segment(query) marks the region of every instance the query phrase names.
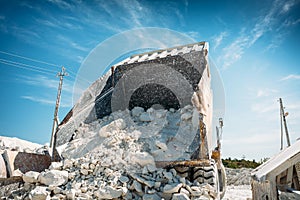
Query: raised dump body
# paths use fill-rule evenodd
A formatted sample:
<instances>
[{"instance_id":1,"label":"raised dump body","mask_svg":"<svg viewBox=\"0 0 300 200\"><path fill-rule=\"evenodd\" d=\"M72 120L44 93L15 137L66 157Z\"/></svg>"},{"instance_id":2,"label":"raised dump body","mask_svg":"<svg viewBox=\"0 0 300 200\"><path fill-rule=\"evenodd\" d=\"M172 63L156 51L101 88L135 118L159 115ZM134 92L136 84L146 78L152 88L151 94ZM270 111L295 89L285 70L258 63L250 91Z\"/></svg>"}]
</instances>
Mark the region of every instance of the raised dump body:
<instances>
[{"instance_id":1,"label":"raised dump body","mask_svg":"<svg viewBox=\"0 0 300 200\"><path fill-rule=\"evenodd\" d=\"M129 110L133 121L143 128L158 127L150 125L161 124L160 128L151 132L144 130L149 134L140 136L137 142L144 144L144 150L153 156L157 167L175 168L180 175L192 181L206 182L216 187L217 192L224 192L225 176L220 159L220 152L212 147L212 112L213 106L211 84L211 76L208 63L208 43L204 42L192 44L134 55L117 64L88 88L62 122L56 135L56 146L62 145L77 137L78 130L83 123L88 124L106 117L115 112ZM169 110L161 112L162 120L153 122L153 113L159 114L153 110ZM224 179L219 178L220 174Z\"/></svg>"}]
</instances>

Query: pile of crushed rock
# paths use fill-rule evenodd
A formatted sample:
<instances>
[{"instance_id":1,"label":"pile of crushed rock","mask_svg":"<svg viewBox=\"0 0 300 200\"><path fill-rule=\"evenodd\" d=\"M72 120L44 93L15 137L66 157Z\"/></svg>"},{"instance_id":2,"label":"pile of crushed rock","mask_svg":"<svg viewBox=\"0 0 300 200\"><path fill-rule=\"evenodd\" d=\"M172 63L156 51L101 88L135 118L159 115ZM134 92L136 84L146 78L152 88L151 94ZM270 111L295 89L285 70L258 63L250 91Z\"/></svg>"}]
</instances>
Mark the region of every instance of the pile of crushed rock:
<instances>
[{"instance_id":1,"label":"pile of crushed rock","mask_svg":"<svg viewBox=\"0 0 300 200\"><path fill-rule=\"evenodd\" d=\"M196 181L192 182L178 175L174 169L156 168L155 161L170 161L179 160L190 157L196 147L198 117L192 106L188 106L179 110L156 110L151 108L146 111L142 108L137 107L130 111L123 111L115 112L108 116L88 124L81 124L72 140L58 149L64 159L60 162L53 162L49 168L41 173L30 171L23 175L24 184L7 196L8 199L31 199L35 200L44 199L140 199L148 200L163 199L204 199L214 199L217 195L213 187L207 184L200 184Z\"/></svg>"},{"instance_id":2,"label":"pile of crushed rock","mask_svg":"<svg viewBox=\"0 0 300 200\"><path fill-rule=\"evenodd\" d=\"M251 173L253 169L251 168L244 168L236 169L226 168L227 181L227 185L239 186L240 185L250 185L251 183Z\"/></svg>"},{"instance_id":3,"label":"pile of crushed rock","mask_svg":"<svg viewBox=\"0 0 300 200\"><path fill-rule=\"evenodd\" d=\"M106 158L102 163L107 163L116 162L121 163L125 161L128 165L133 163L137 157L146 157L149 163L151 159L157 161L167 161L184 160L191 157L191 155L199 145L199 140L197 132L199 120L198 113L192 106L189 105L179 110L172 109L168 110L150 108L146 111L140 107L136 107L130 111L127 110L115 112L108 116L88 124L82 123L74 133L74 140L60 147L59 150L64 158L78 158L83 156L88 153L98 154L102 152L101 158ZM141 160L136 161L141 162Z\"/></svg>"},{"instance_id":4,"label":"pile of crushed rock","mask_svg":"<svg viewBox=\"0 0 300 200\"><path fill-rule=\"evenodd\" d=\"M85 157L76 159L67 159L59 163L52 163L49 169L40 173L31 171L24 174L23 179L25 183L22 189L12 192L9 198L16 199L83 199L144 199L148 200L163 199L197 199L198 196L207 199L213 199L216 195L213 191L210 185L205 184L201 185L197 182L192 183L178 175L174 169L168 170L160 168L159 169L152 165L145 165L140 173L129 172L125 170L121 169L116 166L102 166L100 161L90 158Z\"/></svg>"}]
</instances>

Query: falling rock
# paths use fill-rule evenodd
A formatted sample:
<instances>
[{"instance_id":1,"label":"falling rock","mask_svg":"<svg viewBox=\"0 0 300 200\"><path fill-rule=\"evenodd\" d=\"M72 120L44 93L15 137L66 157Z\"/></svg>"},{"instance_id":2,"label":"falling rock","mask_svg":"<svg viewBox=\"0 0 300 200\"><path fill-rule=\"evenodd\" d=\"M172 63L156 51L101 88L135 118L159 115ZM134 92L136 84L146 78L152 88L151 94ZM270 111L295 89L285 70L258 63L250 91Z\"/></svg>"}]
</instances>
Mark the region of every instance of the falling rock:
<instances>
[{"instance_id":1,"label":"falling rock","mask_svg":"<svg viewBox=\"0 0 300 200\"><path fill-rule=\"evenodd\" d=\"M17 169L13 171L12 176L17 176L22 177L23 175L23 173L19 170L21 169Z\"/></svg>"},{"instance_id":2,"label":"falling rock","mask_svg":"<svg viewBox=\"0 0 300 200\"><path fill-rule=\"evenodd\" d=\"M52 186L57 186L64 185L68 180L68 173L67 171L51 170L50 171L44 172L41 173L38 179L39 179L39 182L45 185Z\"/></svg>"},{"instance_id":3,"label":"falling rock","mask_svg":"<svg viewBox=\"0 0 300 200\"><path fill-rule=\"evenodd\" d=\"M166 151L168 148L166 144L162 142L158 141L156 141L155 144L158 148L164 151Z\"/></svg>"},{"instance_id":4,"label":"falling rock","mask_svg":"<svg viewBox=\"0 0 300 200\"><path fill-rule=\"evenodd\" d=\"M117 119L113 121L109 124L103 127L102 129L105 129L106 131L110 131L110 132L114 130L124 130L126 127L127 126L125 122L122 118L118 118L120 119Z\"/></svg>"},{"instance_id":5,"label":"falling rock","mask_svg":"<svg viewBox=\"0 0 300 200\"><path fill-rule=\"evenodd\" d=\"M44 200L49 199L48 194L49 196L49 192L47 191L47 187L39 186L36 187L36 188L32 190L29 194L29 198L32 200Z\"/></svg>"},{"instance_id":6,"label":"falling rock","mask_svg":"<svg viewBox=\"0 0 300 200\"><path fill-rule=\"evenodd\" d=\"M69 159L65 159L63 162L63 169L67 169L72 167L73 165L73 161Z\"/></svg>"},{"instance_id":7,"label":"falling rock","mask_svg":"<svg viewBox=\"0 0 300 200\"><path fill-rule=\"evenodd\" d=\"M145 112L141 114L139 119L141 120L139 121L146 122L150 122L151 120L149 113Z\"/></svg>"},{"instance_id":8,"label":"falling rock","mask_svg":"<svg viewBox=\"0 0 300 200\"><path fill-rule=\"evenodd\" d=\"M138 117L144 112L144 108L140 107L134 107L131 111L131 115L134 117Z\"/></svg>"},{"instance_id":9,"label":"falling rock","mask_svg":"<svg viewBox=\"0 0 300 200\"><path fill-rule=\"evenodd\" d=\"M63 165L63 163L61 162L52 162L50 166L49 167L50 170L61 170L61 169Z\"/></svg>"},{"instance_id":10,"label":"falling rock","mask_svg":"<svg viewBox=\"0 0 300 200\"><path fill-rule=\"evenodd\" d=\"M174 193L178 192L181 187L182 187L182 183L176 183L172 184L168 184L164 186L163 191L165 193Z\"/></svg>"},{"instance_id":11,"label":"falling rock","mask_svg":"<svg viewBox=\"0 0 300 200\"><path fill-rule=\"evenodd\" d=\"M181 115L181 120L186 121L192 118L192 114L188 112Z\"/></svg>"},{"instance_id":12,"label":"falling rock","mask_svg":"<svg viewBox=\"0 0 300 200\"><path fill-rule=\"evenodd\" d=\"M132 161L142 166L151 165L155 165L154 160L154 159L149 153L145 152L136 152L132 157Z\"/></svg>"},{"instance_id":13,"label":"falling rock","mask_svg":"<svg viewBox=\"0 0 300 200\"><path fill-rule=\"evenodd\" d=\"M144 194L142 198L144 200L161 200L161 196L160 198L157 194Z\"/></svg>"},{"instance_id":14,"label":"falling rock","mask_svg":"<svg viewBox=\"0 0 300 200\"><path fill-rule=\"evenodd\" d=\"M186 194L182 193L177 193L179 194L173 194L172 199L173 200L190 200L190 199Z\"/></svg>"},{"instance_id":15,"label":"falling rock","mask_svg":"<svg viewBox=\"0 0 300 200\"><path fill-rule=\"evenodd\" d=\"M31 171L27 172L22 176L24 177L22 177L24 182L27 183L34 183L38 182L38 177L40 174L39 172Z\"/></svg>"}]
</instances>

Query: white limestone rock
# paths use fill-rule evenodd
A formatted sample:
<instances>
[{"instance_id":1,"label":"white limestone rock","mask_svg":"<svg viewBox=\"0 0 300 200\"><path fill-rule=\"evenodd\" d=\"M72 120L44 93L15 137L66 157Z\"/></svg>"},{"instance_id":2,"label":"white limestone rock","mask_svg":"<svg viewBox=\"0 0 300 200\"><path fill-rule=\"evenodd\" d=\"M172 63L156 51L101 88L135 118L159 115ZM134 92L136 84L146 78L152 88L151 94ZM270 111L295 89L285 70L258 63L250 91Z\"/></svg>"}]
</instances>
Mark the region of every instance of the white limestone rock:
<instances>
[{"instance_id":1,"label":"white limestone rock","mask_svg":"<svg viewBox=\"0 0 300 200\"><path fill-rule=\"evenodd\" d=\"M190 195L189 191L186 189L182 187L180 190L180 193L185 194L188 196Z\"/></svg>"},{"instance_id":2,"label":"white limestone rock","mask_svg":"<svg viewBox=\"0 0 300 200\"><path fill-rule=\"evenodd\" d=\"M32 190L29 194L29 198L32 200L46 200L50 199L49 193L50 194L47 190L47 187L41 186L36 186L38 187L34 187L36 188Z\"/></svg>"},{"instance_id":3,"label":"white limestone rock","mask_svg":"<svg viewBox=\"0 0 300 200\"><path fill-rule=\"evenodd\" d=\"M71 189L66 192L66 196L68 200L72 200L75 199L76 191L75 189Z\"/></svg>"},{"instance_id":4,"label":"white limestone rock","mask_svg":"<svg viewBox=\"0 0 300 200\"><path fill-rule=\"evenodd\" d=\"M166 179L171 180L173 179L173 174L170 172L168 172L164 171L163 174Z\"/></svg>"},{"instance_id":5,"label":"white limestone rock","mask_svg":"<svg viewBox=\"0 0 300 200\"><path fill-rule=\"evenodd\" d=\"M156 141L155 144L158 148L164 151L167 151L168 149L167 145L164 143L160 141Z\"/></svg>"},{"instance_id":6,"label":"white limestone rock","mask_svg":"<svg viewBox=\"0 0 300 200\"><path fill-rule=\"evenodd\" d=\"M172 199L173 200L190 200L190 199L186 194L182 193L176 193L178 194L173 194Z\"/></svg>"},{"instance_id":7,"label":"white limestone rock","mask_svg":"<svg viewBox=\"0 0 300 200\"><path fill-rule=\"evenodd\" d=\"M144 122L148 122L152 121L149 113L147 112L145 112L141 114L139 118L140 121Z\"/></svg>"},{"instance_id":8,"label":"white limestone rock","mask_svg":"<svg viewBox=\"0 0 300 200\"><path fill-rule=\"evenodd\" d=\"M134 107L131 111L131 115L134 117L139 117L144 111L145 113L144 108L140 107Z\"/></svg>"},{"instance_id":9,"label":"white limestone rock","mask_svg":"<svg viewBox=\"0 0 300 200\"><path fill-rule=\"evenodd\" d=\"M22 177L23 175L23 173L19 170L21 169L17 169L13 171L12 176L18 176Z\"/></svg>"},{"instance_id":10,"label":"white limestone rock","mask_svg":"<svg viewBox=\"0 0 300 200\"><path fill-rule=\"evenodd\" d=\"M121 176L119 179L119 180L121 183L125 183L129 182L129 178L126 176Z\"/></svg>"},{"instance_id":11,"label":"white limestone rock","mask_svg":"<svg viewBox=\"0 0 300 200\"><path fill-rule=\"evenodd\" d=\"M38 182L38 178L40 174L39 172L31 171L27 172L22 176L24 182L27 183L36 183Z\"/></svg>"},{"instance_id":12,"label":"white limestone rock","mask_svg":"<svg viewBox=\"0 0 300 200\"><path fill-rule=\"evenodd\" d=\"M50 170L61 170L63 166L63 163L61 162L52 162L50 166L49 167Z\"/></svg>"},{"instance_id":13,"label":"white limestone rock","mask_svg":"<svg viewBox=\"0 0 300 200\"><path fill-rule=\"evenodd\" d=\"M143 190L142 191L142 186L138 181L134 180L133 182L133 186L136 191L138 192L142 192Z\"/></svg>"},{"instance_id":14,"label":"white limestone rock","mask_svg":"<svg viewBox=\"0 0 300 200\"><path fill-rule=\"evenodd\" d=\"M72 167L73 165L73 160L69 159L65 159L63 162L63 169L67 169Z\"/></svg>"},{"instance_id":15,"label":"white limestone rock","mask_svg":"<svg viewBox=\"0 0 300 200\"><path fill-rule=\"evenodd\" d=\"M151 165L155 165L154 159L149 153L145 152L136 152L131 158L132 162L139 164L141 166Z\"/></svg>"},{"instance_id":16,"label":"white limestone rock","mask_svg":"<svg viewBox=\"0 0 300 200\"><path fill-rule=\"evenodd\" d=\"M44 172L41 173L38 179L39 179L39 182L45 185L52 186L57 186L64 185L68 180L68 173L67 171L51 170L50 171Z\"/></svg>"},{"instance_id":17,"label":"white limestone rock","mask_svg":"<svg viewBox=\"0 0 300 200\"><path fill-rule=\"evenodd\" d=\"M95 191L94 194L98 199L112 199L119 198L122 194L123 193L122 189L117 189L110 186L106 186L105 188L101 188L101 189Z\"/></svg>"},{"instance_id":18,"label":"white limestone rock","mask_svg":"<svg viewBox=\"0 0 300 200\"><path fill-rule=\"evenodd\" d=\"M55 194L58 194L62 193L63 190L59 187L55 187L53 190L54 195Z\"/></svg>"},{"instance_id":19,"label":"white limestone rock","mask_svg":"<svg viewBox=\"0 0 300 200\"><path fill-rule=\"evenodd\" d=\"M152 173L157 170L156 166L154 165L148 165L146 166L149 172Z\"/></svg>"},{"instance_id":20,"label":"white limestone rock","mask_svg":"<svg viewBox=\"0 0 300 200\"><path fill-rule=\"evenodd\" d=\"M188 112L181 115L181 120L186 121L192 118L192 114Z\"/></svg>"},{"instance_id":21,"label":"white limestone rock","mask_svg":"<svg viewBox=\"0 0 300 200\"><path fill-rule=\"evenodd\" d=\"M109 136L113 135L113 132L119 132L120 130L124 130L127 126L125 121L123 119L119 118L120 119L117 119L113 121L109 124L103 127L99 130L99 136L105 138L109 137Z\"/></svg>"},{"instance_id":22,"label":"white limestone rock","mask_svg":"<svg viewBox=\"0 0 300 200\"><path fill-rule=\"evenodd\" d=\"M161 196L160 198L157 194L144 194L142 198L144 200L161 200Z\"/></svg>"},{"instance_id":23,"label":"white limestone rock","mask_svg":"<svg viewBox=\"0 0 300 200\"><path fill-rule=\"evenodd\" d=\"M168 184L164 186L163 191L165 193L177 193L182 186L182 183L175 183L171 184Z\"/></svg>"}]
</instances>

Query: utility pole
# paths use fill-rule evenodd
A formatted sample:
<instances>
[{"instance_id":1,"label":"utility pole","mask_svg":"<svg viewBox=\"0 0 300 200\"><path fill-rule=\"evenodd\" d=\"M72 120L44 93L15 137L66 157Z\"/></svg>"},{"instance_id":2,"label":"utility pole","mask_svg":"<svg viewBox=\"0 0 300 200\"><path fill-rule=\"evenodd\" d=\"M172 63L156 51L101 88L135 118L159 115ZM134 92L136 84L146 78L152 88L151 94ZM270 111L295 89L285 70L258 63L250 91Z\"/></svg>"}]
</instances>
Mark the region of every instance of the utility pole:
<instances>
[{"instance_id":1,"label":"utility pole","mask_svg":"<svg viewBox=\"0 0 300 200\"><path fill-rule=\"evenodd\" d=\"M288 114L284 112L284 108L283 105L282 100L283 99L279 98L280 106L280 112L281 128L281 151L283 148L283 137L282 122L284 123L285 132L286 134L286 138L288 146L290 146L290 141L287 125L286 118L285 118L287 115Z\"/></svg>"},{"instance_id":2,"label":"utility pole","mask_svg":"<svg viewBox=\"0 0 300 200\"><path fill-rule=\"evenodd\" d=\"M65 68L63 66L60 72L56 75L60 78L59 83L58 89L56 102L54 114L52 130L50 145L50 147L52 150L52 157L54 152L56 143L56 134L58 127L59 123L58 118L58 113L60 101L62 87L64 75L65 76L69 75L65 72Z\"/></svg>"},{"instance_id":3,"label":"utility pole","mask_svg":"<svg viewBox=\"0 0 300 200\"><path fill-rule=\"evenodd\" d=\"M281 146L280 150L284 149L283 148L283 131L282 116L283 116L282 109L281 110L282 103L281 98L279 99L280 103L280 122L281 136L280 135L281 141Z\"/></svg>"}]
</instances>

